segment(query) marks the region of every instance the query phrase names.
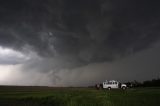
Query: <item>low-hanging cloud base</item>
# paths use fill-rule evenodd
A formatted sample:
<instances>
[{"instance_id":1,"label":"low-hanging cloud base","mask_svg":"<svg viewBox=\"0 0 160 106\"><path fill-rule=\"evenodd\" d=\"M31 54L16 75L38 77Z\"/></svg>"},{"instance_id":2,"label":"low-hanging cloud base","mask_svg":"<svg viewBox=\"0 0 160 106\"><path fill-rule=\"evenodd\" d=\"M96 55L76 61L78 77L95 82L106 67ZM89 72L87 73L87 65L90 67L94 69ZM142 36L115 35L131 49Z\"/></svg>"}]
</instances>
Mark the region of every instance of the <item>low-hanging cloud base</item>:
<instances>
[{"instance_id":1,"label":"low-hanging cloud base","mask_svg":"<svg viewBox=\"0 0 160 106\"><path fill-rule=\"evenodd\" d=\"M34 85L66 86L74 86L87 85L102 81L106 79L116 79L124 81L127 80L143 80L156 77L160 68L158 65L159 54L159 46L157 47L160 41L160 30L159 32L160 24L159 1L154 2L149 0L130 0L132 1L124 0L116 0L114 1L108 0L46 0L6 0L0 2L0 47L0 63L1 69L0 73L5 74L6 77L0 77L0 84ZM5 50L10 50L6 52Z\"/></svg>"}]
</instances>

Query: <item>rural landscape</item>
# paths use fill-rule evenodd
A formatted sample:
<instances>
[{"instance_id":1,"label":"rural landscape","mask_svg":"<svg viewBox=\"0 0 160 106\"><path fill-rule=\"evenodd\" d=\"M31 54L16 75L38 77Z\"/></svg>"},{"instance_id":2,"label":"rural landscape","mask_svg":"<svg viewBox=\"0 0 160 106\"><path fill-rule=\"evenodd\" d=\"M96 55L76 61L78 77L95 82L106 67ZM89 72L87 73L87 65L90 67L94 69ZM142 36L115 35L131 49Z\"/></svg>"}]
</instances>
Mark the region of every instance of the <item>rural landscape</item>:
<instances>
[{"instance_id":1,"label":"rural landscape","mask_svg":"<svg viewBox=\"0 0 160 106\"><path fill-rule=\"evenodd\" d=\"M0 106L160 106L160 0L0 0Z\"/></svg>"}]
</instances>

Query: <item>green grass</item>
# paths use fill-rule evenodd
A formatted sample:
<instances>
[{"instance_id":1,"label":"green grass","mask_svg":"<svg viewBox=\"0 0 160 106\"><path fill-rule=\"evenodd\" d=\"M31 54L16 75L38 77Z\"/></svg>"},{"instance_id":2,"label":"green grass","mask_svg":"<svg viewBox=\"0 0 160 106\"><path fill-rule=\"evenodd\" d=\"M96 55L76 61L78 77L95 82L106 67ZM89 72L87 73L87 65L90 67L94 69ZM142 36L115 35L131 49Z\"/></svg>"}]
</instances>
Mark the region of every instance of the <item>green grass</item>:
<instances>
[{"instance_id":1,"label":"green grass","mask_svg":"<svg viewBox=\"0 0 160 106\"><path fill-rule=\"evenodd\" d=\"M99 90L88 88L58 88L38 87L0 87L0 106L156 106L160 104L160 89L150 88L143 88L129 89L125 91L121 90L113 90L109 91L105 90Z\"/></svg>"}]
</instances>

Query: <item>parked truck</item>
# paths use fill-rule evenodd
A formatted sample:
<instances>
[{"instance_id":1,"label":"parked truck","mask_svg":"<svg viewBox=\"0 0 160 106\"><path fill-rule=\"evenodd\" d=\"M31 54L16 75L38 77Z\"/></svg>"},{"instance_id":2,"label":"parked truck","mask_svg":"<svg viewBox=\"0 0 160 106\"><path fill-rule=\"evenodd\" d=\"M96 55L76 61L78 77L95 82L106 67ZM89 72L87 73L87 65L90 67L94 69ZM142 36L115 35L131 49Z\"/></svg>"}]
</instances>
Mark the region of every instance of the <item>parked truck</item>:
<instances>
[{"instance_id":1,"label":"parked truck","mask_svg":"<svg viewBox=\"0 0 160 106\"><path fill-rule=\"evenodd\" d=\"M104 89L108 89L108 90L120 88L124 90L128 87L126 86L128 85L120 83L119 81L113 80L107 81L107 79L104 83L103 81L103 87Z\"/></svg>"}]
</instances>

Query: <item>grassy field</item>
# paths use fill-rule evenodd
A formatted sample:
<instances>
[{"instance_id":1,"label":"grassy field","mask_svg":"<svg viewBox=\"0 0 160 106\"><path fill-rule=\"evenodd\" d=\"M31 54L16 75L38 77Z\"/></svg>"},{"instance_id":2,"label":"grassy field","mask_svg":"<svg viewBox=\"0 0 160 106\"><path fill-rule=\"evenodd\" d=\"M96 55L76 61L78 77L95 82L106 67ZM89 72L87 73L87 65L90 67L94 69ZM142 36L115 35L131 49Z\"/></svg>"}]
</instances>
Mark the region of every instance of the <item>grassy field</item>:
<instances>
[{"instance_id":1,"label":"grassy field","mask_svg":"<svg viewBox=\"0 0 160 106\"><path fill-rule=\"evenodd\" d=\"M158 88L141 88L129 89L125 91L121 90L113 90L109 91L105 90L98 90L91 88L60 88L40 87L6 87L1 86L0 89L0 106L156 106L160 105L160 89Z\"/></svg>"}]
</instances>

